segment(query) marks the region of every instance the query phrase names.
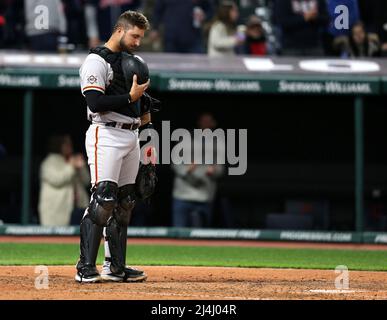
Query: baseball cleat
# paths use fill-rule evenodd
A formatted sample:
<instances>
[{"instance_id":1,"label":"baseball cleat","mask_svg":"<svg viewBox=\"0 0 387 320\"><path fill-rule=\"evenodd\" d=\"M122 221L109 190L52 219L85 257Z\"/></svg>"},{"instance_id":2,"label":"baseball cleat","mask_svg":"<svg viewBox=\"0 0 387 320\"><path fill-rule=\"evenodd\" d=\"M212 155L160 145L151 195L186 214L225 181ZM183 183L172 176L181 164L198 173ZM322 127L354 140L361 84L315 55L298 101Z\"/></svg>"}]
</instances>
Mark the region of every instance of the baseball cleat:
<instances>
[{"instance_id":1,"label":"baseball cleat","mask_svg":"<svg viewBox=\"0 0 387 320\"><path fill-rule=\"evenodd\" d=\"M99 274L94 276L85 276L81 274L83 273L77 272L76 277L75 275L75 280L80 283L94 283L101 282L101 276Z\"/></svg>"},{"instance_id":2,"label":"baseball cleat","mask_svg":"<svg viewBox=\"0 0 387 320\"><path fill-rule=\"evenodd\" d=\"M146 281L147 277L147 276L144 271L130 267L126 267L124 270L124 271L126 275L126 280L124 281L131 282L141 282Z\"/></svg>"},{"instance_id":3,"label":"baseball cleat","mask_svg":"<svg viewBox=\"0 0 387 320\"><path fill-rule=\"evenodd\" d=\"M80 283L84 282L85 283L94 283L99 282L102 280L100 275L97 270L94 266L83 266L82 268L78 268L77 273L75 277L75 280Z\"/></svg>"},{"instance_id":4,"label":"baseball cleat","mask_svg":"<svg viewBox=\"0 0 387 320\"><path fill-rule=\"evenodd\" d=\"M103 281L121 282L123 282L125 277L125 273L123 271L121 274L109 272L110 273L102 274L101 273L101 277Z\"/></svg>"},{"instance_id":5,"label":"baseball cleat","mask_svg":"<svg viewBox=\"0 0 387 320\"><path fill-rule=\"evenodd\" d=\"M101 274L101 278L105 281L122 282L142 282L146 280L148 276L143 272L145 271L140 270L130 267L126 267L122 273L115 273L111 272L110 267L110 262L106 261L105 262L103 266Z\"/></svg>"}]
</instances>

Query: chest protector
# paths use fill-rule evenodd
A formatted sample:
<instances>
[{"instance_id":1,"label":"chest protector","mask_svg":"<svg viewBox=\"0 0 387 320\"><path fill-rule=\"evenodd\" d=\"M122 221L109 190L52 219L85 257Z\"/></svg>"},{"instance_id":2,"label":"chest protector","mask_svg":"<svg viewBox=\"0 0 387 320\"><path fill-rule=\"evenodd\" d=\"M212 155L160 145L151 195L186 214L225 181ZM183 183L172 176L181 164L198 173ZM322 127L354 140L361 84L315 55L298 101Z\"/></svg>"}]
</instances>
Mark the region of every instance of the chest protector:
<instances>
[{"instance_id":1,"label":"chest protector","mask_svg":"<svg viewBox=\"0 0 387 320\"><path fill-rule=\"evenodd\" d=\"M92 48L89 53L96 54L100 56L108 63L109 63L113 71L113 78L108 86L105 91L105 95L118 95L129 94L131 87L131 79L126 80L124 75L122 63L122 52L113 52L105 46L99 46L101 47ZM137 118L141 116L141 111L140 100L134 102L129 105L116 110L114 112L130 117Z\"/></svg>"}]
</instances>

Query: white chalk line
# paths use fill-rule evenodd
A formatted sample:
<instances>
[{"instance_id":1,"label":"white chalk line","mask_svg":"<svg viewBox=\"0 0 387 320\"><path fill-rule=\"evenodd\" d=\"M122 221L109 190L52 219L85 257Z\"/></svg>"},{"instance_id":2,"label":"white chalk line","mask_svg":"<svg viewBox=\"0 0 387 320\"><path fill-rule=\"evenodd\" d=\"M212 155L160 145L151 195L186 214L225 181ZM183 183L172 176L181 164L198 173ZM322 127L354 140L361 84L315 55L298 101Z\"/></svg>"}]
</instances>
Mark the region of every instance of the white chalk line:
<instances>
[{"instance_id":1,"label":"white chalk line","mask_svg":"<svg viewBox=\"0 0 387 320\"><path fill-rule=\"evenodd\" d=\"M317 289L315 290L308 290L308 292L313 293L321 293L334 294L336 293L338 294L359 293L357 292L361 293L366 291L362 290L349 290L345 289L340 290L338 289L334 290L326 289Z\"/></svg>"},{"instance_id":2,"label":"white chalk line","mask_svg":"<svg viewBox=\"0 0 387 320\"><path fill-rule=\"evenodd\" d=\"M356 290L346 289L333 289L335 290L329 289L315 289L317 290L311 289L313 290L302 291L305 293L313 293L332 294L351 294L362 293L381 294L387 294L387 291L385 290L364 290L360 289Z\"/></svg>"},{"instance_id":3,"label":"white chalk line","mask_svg":"<svg viewBox=\"0 0 387 320\"><path fill-rule=\"evenodd\" d=\"M230 296L208 295L185 294L173 293L155 293L136 291L128 291L126 290L122 291L118 291L113 289L109 290L110 289L97 290L99 289L91 290L86 290L88 289L82 290L70 290L68 291L75 292L98 292L102 293L107 292L119 293L130 294L137 295L135 294L144 295L163 296L167 296L188 297L186 298L192 297L196 298L213 299L220 299L241 300L263 300L260 298L243 297L239 296Z\"/></svg>"}]
</instances>

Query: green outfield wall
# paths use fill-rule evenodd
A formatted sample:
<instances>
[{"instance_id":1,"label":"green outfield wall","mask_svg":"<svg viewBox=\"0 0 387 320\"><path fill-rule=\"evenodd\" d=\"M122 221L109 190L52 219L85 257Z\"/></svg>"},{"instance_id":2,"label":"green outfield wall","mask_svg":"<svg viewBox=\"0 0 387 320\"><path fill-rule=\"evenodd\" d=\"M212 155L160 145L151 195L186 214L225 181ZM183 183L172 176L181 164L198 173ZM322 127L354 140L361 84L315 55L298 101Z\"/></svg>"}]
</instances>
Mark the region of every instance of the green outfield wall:
<instances>
[{"instance_id":1,"label":"green outfield wall","mask_svg":"<svg viewBox=\"0 0 387 320\"><path fill-rule=\"evenodd\" d=\"M184 228L154 227L128 227L128 238L160 238L183 239L214 239L237 240L249 240L282 241L315 242L338 243L356 243L379 244L387 244L387 233L369 232L357 232L297 231L275 230L234 229L206 229ZM0 236L79 236L79 227L74 226L58 227L47 227L35 225L0 225Z\"/></svg>"}]
</instances>

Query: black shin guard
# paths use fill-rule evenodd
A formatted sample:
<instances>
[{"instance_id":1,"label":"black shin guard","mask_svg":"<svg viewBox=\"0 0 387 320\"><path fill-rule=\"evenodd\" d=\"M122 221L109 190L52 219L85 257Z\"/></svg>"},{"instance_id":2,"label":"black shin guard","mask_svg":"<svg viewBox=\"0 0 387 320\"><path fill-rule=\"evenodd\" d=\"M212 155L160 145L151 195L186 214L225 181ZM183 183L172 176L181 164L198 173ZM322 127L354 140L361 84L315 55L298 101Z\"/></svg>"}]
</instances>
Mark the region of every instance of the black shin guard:
<instances>
[{"instance_id":1,"label":"black shin guard","mask_svg":"<svg viewBox=\"0 0 387 320\"><path fill-rule=\"evenodd\" d=\"M80 259L77 268L79 269L85 266L95 266L99 247L102 236L104 226L106 226L108 220L112 215L113 211L117 204L117 196L118 188L117 184L109 181L102 181L95 186L87 212L83 218L80 225L80 232L81 236L80 245Z\"/></svg>"},{"instance_id":2,"label":"black shin guard","mask_svg":"<svg viewBox=\"0 0 387 320\"><path fill-rule=\"evenodd\" d=\"M106 229L106 236L108 243L111 256L111 264L110 268L113 273L117 273L119 274L123 272L125 267L125 262L126 242L126 240L124 245L122 240L126 235L126 227L123 227L118 224L116 219L113 216L108 222Z\"/></svg>"},{"instance_id":3,"label":"black shin guard","mask_svg":"<svg viewBox=\"0 0 387 320\"><path fill-rule=\"evenodd\" d=\"M117 208L113 211L113 217L108 222L106 229L106 234L111 256L111 266L110 268L113 273L122 273L126 266L127 231L127 228L131 219L132 211L135 205L132 194L134 189L134 185L127 185L120 188L118 192L118 197L119 199Z\"/></svg>"},{"instance_id":4,"label":"black shin guard","mask_svg":"<svg viewBox=\"0 0 387 320\"><path fill-rule=\"evenodd\" d=\"M103 231L103 227L94 224L87 214L82 220L80 226L80 260L77 266L78 270L79 269L86 265L91 266L95 266Z\"/></svg>"}]
</instances>

